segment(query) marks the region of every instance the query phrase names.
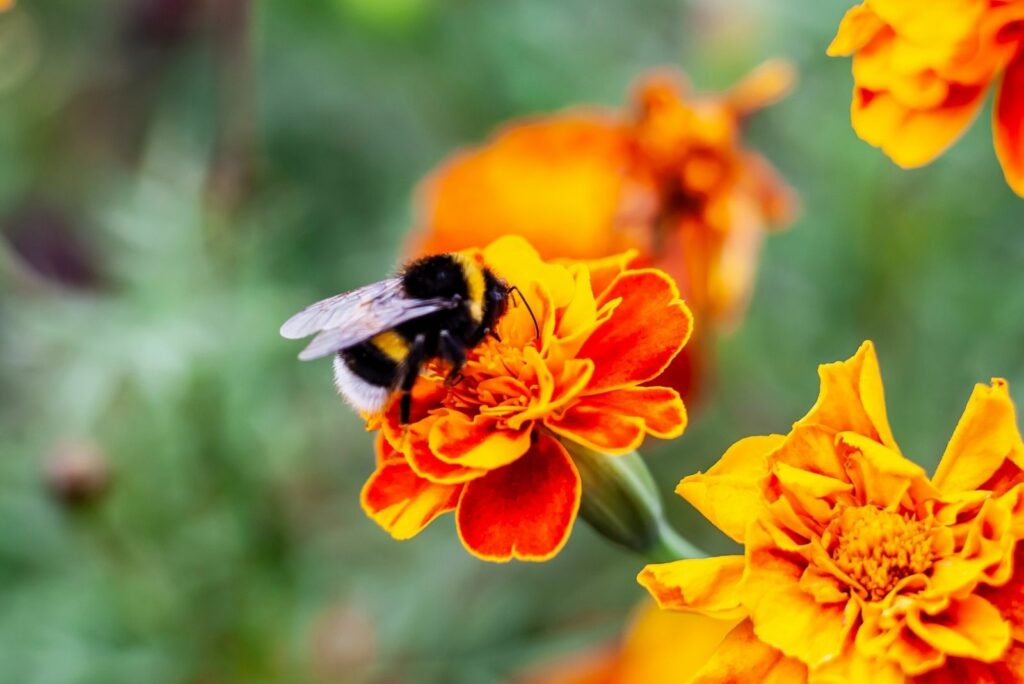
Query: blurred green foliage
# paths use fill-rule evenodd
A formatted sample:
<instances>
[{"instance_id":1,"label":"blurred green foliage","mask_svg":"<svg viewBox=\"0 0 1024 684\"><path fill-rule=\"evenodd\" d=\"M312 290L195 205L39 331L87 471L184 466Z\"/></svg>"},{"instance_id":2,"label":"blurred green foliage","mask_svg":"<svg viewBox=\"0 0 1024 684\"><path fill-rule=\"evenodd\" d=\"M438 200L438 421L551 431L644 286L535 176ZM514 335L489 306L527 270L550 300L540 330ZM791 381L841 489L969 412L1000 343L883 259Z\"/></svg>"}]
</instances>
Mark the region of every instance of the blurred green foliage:
<instances>
[{"instance_id":1,"label":"blurred green foliage","mask_svg":"<svg viewBox=\"0 0 1024 684\"><path fill-rule=\"evenodd\" d=\"M460 547L449 518L411 542L396 543L361 514L357 492L373 465L370 438L334 394L326 364L299 364L276 328L284 316L317 297L375 279L392 267L410 216L415 181L453 149L479 141L505 119L585 102L618 104L635 75L655 64L682 65L700 88L721 88L770 55L794 59L803 77L797 93L753 121L748 138L776 163L802 195L800 223L767 243L758 289L745 325L720 345L716 380L683 439L646 450L667 497L678 477L708 465L742 435L783 431L814 402L817 363L847 357L865 337L878 343L895 432L909 456L934 466L974 383L998 374L1024 388L1024 204L1002 183L984 116L954 149L926 170L901 171L855 137L848 124L849 62L825 58L824 50L848 2L757 1L334 0L316 3L251 3L247 0L24 0L0 20L0 387L0 683L41 684L348 682L498 683L526 666L613 634L641 592L632 579L643 561L610 547L581 524L558 559L543 565L487 565L471 559ZM111 471L105 489L67 500L81 483L58 460L97 448ZM679 524L712 550L730 546L674 496L667 505Z\"/></svg>"}]
</instances>

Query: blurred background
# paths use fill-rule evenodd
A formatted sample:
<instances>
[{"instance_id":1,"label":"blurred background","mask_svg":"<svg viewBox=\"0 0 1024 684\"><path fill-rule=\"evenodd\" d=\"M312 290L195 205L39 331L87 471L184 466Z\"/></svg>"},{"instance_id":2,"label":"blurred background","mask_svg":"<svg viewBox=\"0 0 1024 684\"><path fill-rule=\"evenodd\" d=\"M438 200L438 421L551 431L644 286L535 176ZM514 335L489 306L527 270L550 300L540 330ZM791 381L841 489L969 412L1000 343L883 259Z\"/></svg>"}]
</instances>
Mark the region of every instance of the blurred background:
<instances>
[{"instance_id":1,"label":"blurred background","mask_svg":"<svg viewBox=\"0 0 1024 684\"><path fill-rule=\"evenodd\" d=\"M855 136L849 125L850 63L824 56L847 0L644 0L614 2L523 0L327 0L305 3L218 0L22 0L0 16L0 682L42 684L347 682L487 684L616 633L642 591L632 579L644 561L610 546L581 522L561 555L548 564L485 565L462 551L449 515L410 542L395 543L360 511L357 493L372 468L370 437L333 391L328 363L298 364L298 346L277 337L279 322L311 300L379 278L391 269L412 219L411 195L418 179L455 148L482 141L502 120L585 102L619 105L639 72L656 65L683 66L699 89L722 89L769 56L789 57L802 73L796 93L754 118L746 140L773 161L802 197L802 216L792 230L768 239L753 304L741 329L720 343L716 375L682 440L645 449L678 524L712 551L730 545L670 491L680 476L706 467L740 436L788 430L817 396L816 364L848 357L865 337L878 343L895 434L909 457L933 467L975 382L1002 375L1024 390L1024 204L1005 186L992 150L986 114L948 154L926 169L904 173Z\"/></svg>"}]
</instances>

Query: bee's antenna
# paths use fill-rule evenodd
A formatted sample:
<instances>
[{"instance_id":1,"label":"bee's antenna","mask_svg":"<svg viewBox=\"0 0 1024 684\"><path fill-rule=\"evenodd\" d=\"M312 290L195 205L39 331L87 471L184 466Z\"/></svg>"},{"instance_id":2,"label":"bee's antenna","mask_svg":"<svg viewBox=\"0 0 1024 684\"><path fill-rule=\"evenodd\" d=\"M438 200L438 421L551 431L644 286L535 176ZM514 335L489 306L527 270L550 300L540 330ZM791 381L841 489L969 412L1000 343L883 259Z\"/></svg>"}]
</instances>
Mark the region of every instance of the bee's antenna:
<instances>
[{"instance_id":1,"label":"bee's antenna","mask_svg":"<svg viewBox=\"0 0 1024 684\"><path fill-rule=\"evenodd\" d=\"M538 322L530 304L518 286L511 286L506 291L507 294L518 293L527 309L531 317L535 330L535 336L538 341L540 338L540 330Z\"/></svg>"}]
</instances>

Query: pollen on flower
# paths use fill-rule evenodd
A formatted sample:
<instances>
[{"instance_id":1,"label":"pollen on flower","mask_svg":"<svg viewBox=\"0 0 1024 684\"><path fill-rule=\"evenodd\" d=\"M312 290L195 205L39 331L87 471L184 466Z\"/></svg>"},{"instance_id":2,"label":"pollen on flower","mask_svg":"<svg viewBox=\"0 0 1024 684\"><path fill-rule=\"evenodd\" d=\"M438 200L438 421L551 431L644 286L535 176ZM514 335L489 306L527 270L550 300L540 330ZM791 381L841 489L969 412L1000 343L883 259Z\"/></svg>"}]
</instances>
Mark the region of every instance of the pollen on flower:
<instances>
[{"instance_id":1,"label":"pollen on flower","mask_svg":"<svg viewBox=\"0 0 1024 684\"><path fill-rule=\"evenodd\" d=\"M890 511L869 505L849 508L831 522L823 538L832 559L841 570L856 582L854 589L862 598L878 601L886 597L903 578L928 571L933 563L932 539L934 527L932 519L918 520Z\"/></svg>"}]
</instances>

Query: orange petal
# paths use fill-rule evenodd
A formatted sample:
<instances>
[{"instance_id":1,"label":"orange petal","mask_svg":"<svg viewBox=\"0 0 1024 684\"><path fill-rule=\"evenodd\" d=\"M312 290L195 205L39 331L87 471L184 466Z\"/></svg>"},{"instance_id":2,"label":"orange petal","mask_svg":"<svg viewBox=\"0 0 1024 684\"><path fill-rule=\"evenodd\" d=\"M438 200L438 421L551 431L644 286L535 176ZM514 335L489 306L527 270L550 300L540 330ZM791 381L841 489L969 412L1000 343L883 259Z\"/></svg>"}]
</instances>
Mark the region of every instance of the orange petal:
<instances>
[{"instance_id":1,"label":"orange petal","mask_svg":"<svg viewBox=\"0 0 1024 684\"><path fill-rule=\"evenodd\" d=\"M866 658L854 648L847 648L843 654L834 660L814 670L810 679L811 684L848 684L852 682L878 684L907 684L908 680L904 673L897 664L884 658Z\"/></svg>"},{"instance_id":2,"label":"orange petal","mask_svg":"<svg viewBox=\"0 0 1024 684\"><path fill-rule=\"evenodd\" d=\"M485 416L477 416L471 419L463 413L452 411L439 418L429 432L428 441L430 450L442 461L469 468L492 470L508 464L519 458L529 449L531 431L529 426L520 430L499 429L494 420Z\"/></svg>"},{"instance_id":3,"label":"orange petal","mask_svg":"<svg viewBox=\"0 0 1024 684\"><path fill-rule=\"evenodd\" d=\"M371 476L361 491L361 505L366 514L397 539L407 539L416 535L437 516L455 508L462 490L463 485L448 485L436 484L420 477L404 462L392 462L379 467Z\"/></svg>"},{"instance_id":4,"label":"orange petal","mask_svg":"<svg viewBox=\"0 0 1024 684\"><path fill-rule=\"evenodd\" d=\"M928 480L925 471L919 466L895 451L857 433L843 432L837 438L842 452L848 456L847 474L857 491L857 499L884 508L892 507L900 503L906 493L911 493L914 501L924 501L939 498L939 493Z\"/></svg>"},{"instance_id":5,"label":"orange petal","mask_svg":"<svg viewBox=\"0 0 1024 684\"><path fill-rule=\"evenodd\" d=\"M949 658L944 666L914 679L914 684L1024 684L1024 645L1016 641L1000 662L990 664L964 658Z\"/></svg>"},{"instance_id":6,"label":"orange petal","mask_svg":"<svg viewBox=\"0 0 1024 684\"><path fill-rule=\"evenodd\" d=\"M441 460L430 447L429 442L430 427L437 421L432 419L410 426L405 440L404 449L406 456L406 461L416 474L438 484L453 484L467 481L483 475L487 470L480 468L468 467L464 465Z\"/></svg>"},{"instance_id":7,"label":"orange petal","mask_svg":"<svg viewBox=\"0 0 1024 684\"><path fill-rule=\"evenodd\" d=\"M821 604L801 589L800 581L808 562L796 554L780 550L775 546L770 533L761 523L749 527L746 542L747 572L742 587L743 605L748 608L758 637L789 656L798 658L813 668L839 656L843 649L853 624L845 616L845 604Z\"/></svg>"},{"instance_id":8,"label":"orange petal","mask_svg":"<svg viewBox=\"0 0 1024 684\"><path fill-rule=\"evenodd\" d=\"M603 295L607 289L617 277L637 260L639 253L637 249L630 249L615 255L587 261L583 263L589 271L592 290L595 297L602 298L602 302L607 300Z\"/></svg>"},{"instance_id":9,"label":"orange petal","mask_svg":"<svg viewBox=\"0 0 1024 684\"><path fill-rule=\"evenodd\" d=\"M630 623L620 657L614 681L603 680L602 684L659 683L687 680L704 665L738 621L712 618L700 614L661 610L651 601L645 601ZM685 642L685 648L678 647Z\"/></svg>"},{"instance_id":10,"label":"orange petal","mask_svg":"<svg viewBox=\"0 0 1024 684\"><path fill-rule=\"evenodd\" d=\"M581 403L565 411L561 417L552 416L545 419L544 425L557 434L595 451L610 454L622 454L635 450L642 444L645 433L645 424L642 418L609 413Z\"/></svg>"},{"instance_id":11,"label":"orange petal","mask_svg":"<svg viewBox=\"0 0 1024 684\"><path fill-rule=\"evenodd\" d=\"M778 101L791 92L797 80L797 72L793 63L784 59L773 59L762 63L729 89L725 95L725 103L739 116L746 116Z\"/></svg>"},{"instance_id":12,"label":"orange petal","mask_svg":"<svg viewBox=\"0 0 1024 684\"><path fill-rule=\"evenodd\" d=\"M692 679L686 680L692 684L714 684L748 682L759 682L763 684L796 684L807 681L808 675L807 668L799 661L786 657L780 652L756 637L750 620L745 620L735 627L724 639L708 661Z\"/></svg>"},{"instance_id":13,"label":"orange petal","mask_svg":"<svg viewBox=\"0 0 1024 684\"><path fill-rule=\"evenodd\" d=\"M690 559L646 566L638 576L638 582L648 590L662 609L687 610L725 619L742 617L747 613L740 604L739 586L745 566L744 556L724 556L701 559Z\"/></svg>"},{"instance_id":14,"label":"orange petal","mask_svg":"<svg viewBox=\"0 0 1024 684\"><path fill-rule=\"evenodd\" d=\"M647 433L662 439L672 439L682 435L687 422L686 410L679 393L672 389L663 387L632 387L625 389L615 390L582 398L578 405L601 411L607 414L615 414L623 416L641 418Z\"/></svg>"},{"instance_id":15,"label":"orange petal","mask_svg":"<svg viewBox=\"0 0 1024 684\"><path fill-rule=\"evenodd\" d=\"M1024 643L1024 545L1018 542L1014 556L1014 565L1015 571L1009 582L999 587L982 587L979 593L996 607L1011 626L1012 635L1015 640Z\"/></svg>"},{"instance_id":16,"label":"orange petal","mask_svg":"<svg viewBox=\"0 0 1024 684\"><path fill-rule=\"evenodd\" d=\"M819 374L821 381L819 397L810 411L797 425L819 425L838 432L853 432L870 437L898 451L887 418L882 380L874 345L869 341L865 341L853 357L845 361L819 365Z\"/></svg>"},{"instance_id":17,"label":"orange petal","mask_svg":"<svg viewBox=\"0 0 1024 684\"><path fill-rule=\"evenodd\" d=\"M769 455L786 439L780 435L747 437L731 446L718 462L705 473L700 473L684 478L676 488L676 492L690 503L718 528L737 542L743 543L746 529L765 509L763 487L769 475Z\"/></svg>"},{"instance_id":18,"label":"orange petal","mask_svg":"<svg viewBox=\"0 0 1024 684\"><path fill-rule=\"evenodd\" d=\"M608 289L600 303L618 298L622 300L608 321L599 327L582 346L579 356L595 360L595 370L588 392L594 393L646 382L658 376L684 346L692 330L692 315L686 305L679 298L679 291L670 278L662 272L653 268L625 272L616 279Z\"/></svg>"},{"instance_id":19,"label":"orange petal","mask_svg":"<svg viewBox=\"0 0 1024 684\"><path fill-rule=\"evenodd\" d=\"M404 458L401 452L397 451L385 437L383 432L379 431L376 436L374 442L376 466L379 468L390 463L401 462Z\"/></svg>"},{"instance_id":20,"label":"orange petal","mask_svg":"<svg viewBox=\"0 0 1024 684\"><path fill-rule=\"evenodd\" d=\"M868 44L885 25L865 2L848 10L842 20L836 35L826 51L829 56L847 56L856 52Z\"/></svg>"},{"instance_id":21,"label":"orange petal","mask_svg":"<svg viewBox=\"0 0 1024 684\"><path fill-rule=\"evenodd\" d=\"M943 105L926 110L908 109L889 92L858 89L855 93L851 109L852 124L858 135L868 143L881 148L896 164L904 168L911 168L927 164L953 144L972 122L984 100L986 87L954 85Z\"/></svg>"},{"instance_id":22,"label":"orange petal","mask_svg":"<svg viewBox=\"0 0 1024 684\"><path fill-rule=\"evenodd\" d=\"M539 561L550 559L560 550L567 540L579 508L581 493L580 477L566 450L553 438L541 434L526 454L516 461L467 484L458 505L457 522L459 537L469 552L481 559L502 562L512 559Z\"/></svg>"},{"instance_id":23,"label":"orange petal","mask_svg":"<svg viewBox=\"0 0 1024 684\"><path fill-rule=\"evenodd\" d=\"M435 171L420 190L421 227L416 253L450 251L483 244L498 236L513 234L525 236L546 258L595 258L618 252L629 246L614 225L623 179L622 167L629 160L628 139L621 125L601 112L580 112L517 123L506 127L485 145L456 156Z\"/></svg>"},{"instance_id":24,"label":"orange petal","mask_svg":"<svg viewBox=\"0 0 1024 684\"><path fill-rule=\"evenodd\" d=\"M916 611L908 612L906 625L921 639L947 655L970 658L990 663L999 659L1006 653L1011 641L1010 627L993 604L978 595L971 595L959 600L953 600L947 610L936 616L932 616Z\"/></svg>"},{"instance_id":25,"label":"orange petal","mask_svg":"<svg viewBox=\"0 0 1024 684\"><path fill-rule=\"evenodd\" d=\"M1006 67L993 112L993 129L995 148L1007 181L1015 193L1024 197L1024 50Z\"/></svg>"},{"instance_id":26,"label":"orange petal","mask_svg":"<svg viewBox=\"0 0 1024 684\"><path fill-rule=\"evenodd\" d=\"M1024 445L1017 427L1015 408L1010 398L1007 382L996 378L990 386L976 385L962 416L946 448L932 481L935 486L946 492L965 492L990 488L985 486L1008 460L1019 472L1024 466Z\"/></svg>"}]
</instances>

